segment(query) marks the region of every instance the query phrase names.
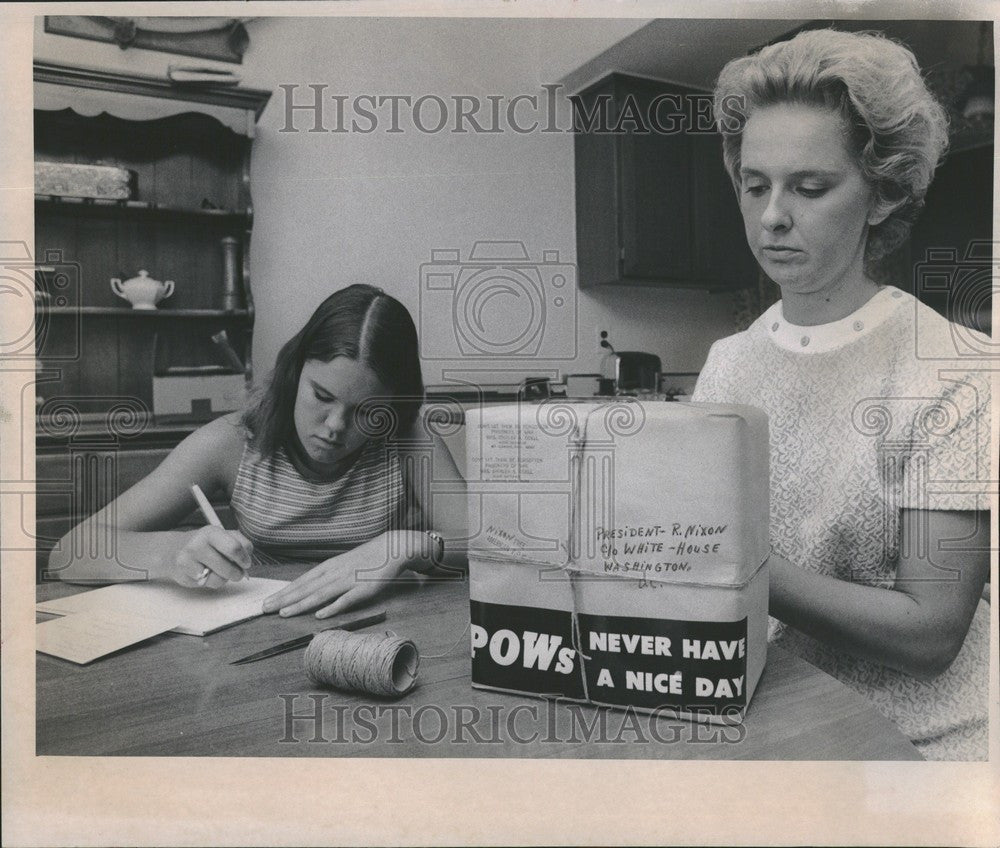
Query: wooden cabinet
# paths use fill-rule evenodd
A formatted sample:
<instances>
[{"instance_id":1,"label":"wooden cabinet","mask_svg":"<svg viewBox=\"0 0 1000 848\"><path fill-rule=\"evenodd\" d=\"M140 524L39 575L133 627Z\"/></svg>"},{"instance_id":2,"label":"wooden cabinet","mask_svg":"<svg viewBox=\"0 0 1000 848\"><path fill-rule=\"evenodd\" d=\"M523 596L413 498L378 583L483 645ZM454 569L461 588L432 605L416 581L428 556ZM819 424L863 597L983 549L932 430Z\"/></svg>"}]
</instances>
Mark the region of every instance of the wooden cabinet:
<instances>
[{"instance_id":1,"label":"wooden cabinet","mask_svg":"<svg viewBox=\"0 0 1000 848\"><path fill-rule=\"evenodd\" d=\"M39 264L36 297L37 357L53 378L40 383L42 428L47 404L54 398L80 398L84 415L101 416L125 398L152 412L152 380L155 337L173 349L187 349L195 361L180 364L199 365L197 357L212 349L210 336L224 329L250 370L253 304L247 259L252 220L249 168L254 123L270 97L269 92L221 88L179 88L163 80L48 64L35 64L35 159L44 162L112 165L134 173L132 196L124 201L36 195L36 260ZM143 269L160 281L174 280L175 292L154 311L135 310L111 290L111 278L130 279ZM223 293L223 239L234 239L237 256L236 298Z\"/></svg>"},{"instance_id":2,"label":"wooden cabinet","mask_svg":"<svg viewBox=\"0 0 1000 848\"><path fill-rule=\"evenodd\" d=\"M577 259L581 287L615 284L665 286L684 288L730 289L746 286L756 279L757 267L746 244L736 198L722 163L721 137L711 129L710 95L673 85L614 73L574 96Z\"/></svg>"},{"instance_id":3,"label":"wooden cabinet","mask_svg":"<svg viewBox=\"0 0 1000 848\"><path fill-rule=\"evenodd\" d=\"M133 186L128 200L83 199L72 195L35 194L36 318L36 441L38 453L39 563L44 563L49 548L69 526L97 509L149 470L145 457L162 455L200 423L195 420L167 425L157 420L152 395L157 352L169 352L170 364L207 374L222 368L212 336L223 330L251 378L254 307L247 261L253 216L250 188L250 159L255 123L269 100L271 92L214 86L178 87L163 79L37 62L34 69L35 161L112 166L133 172ZM175 292L154 310L136 310L112 291L111 278L130 279L143 269L159 281L174 280Z\"/></svg>"}]
</instances>

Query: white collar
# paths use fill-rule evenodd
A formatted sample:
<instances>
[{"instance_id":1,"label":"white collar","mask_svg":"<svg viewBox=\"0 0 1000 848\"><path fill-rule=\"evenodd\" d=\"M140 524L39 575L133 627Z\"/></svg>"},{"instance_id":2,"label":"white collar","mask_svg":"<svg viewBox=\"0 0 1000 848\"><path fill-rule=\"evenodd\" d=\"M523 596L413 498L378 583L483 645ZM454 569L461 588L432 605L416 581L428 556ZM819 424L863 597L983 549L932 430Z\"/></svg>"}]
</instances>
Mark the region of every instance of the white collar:
<instances>
[{"instance_id":1,"label":"white collar","mask_svg":"<svg viewBox=\"0 0 1000 848\"><path fill-rule=\"evenodd\" d=\"M773 304L758 320L766 335L778 346L797 353L812 354L827 352L845 346L867 335L892 315L907 300L904 292L892 286L884 286L879 289L874 296L853 313L839 320L824 324L807 326L793 324L784 319L782 301Z\"/></svg>"}]
</instances>

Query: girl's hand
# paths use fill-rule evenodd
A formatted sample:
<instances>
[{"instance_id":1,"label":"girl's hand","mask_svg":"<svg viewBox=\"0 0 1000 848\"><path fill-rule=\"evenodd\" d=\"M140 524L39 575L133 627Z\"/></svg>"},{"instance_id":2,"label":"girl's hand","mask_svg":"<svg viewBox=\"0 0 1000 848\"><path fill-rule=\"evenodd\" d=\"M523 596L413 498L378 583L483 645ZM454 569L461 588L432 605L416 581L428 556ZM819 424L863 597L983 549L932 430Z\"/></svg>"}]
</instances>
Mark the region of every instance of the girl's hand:
<instances>
[{"instance_id":1,"label":"girl's hand","mask_svg":"<svg viewBox=\"0 0 1000 848\"><path fill-rule=\"evenodd\" d=\"M400 575L414 559L407 551L404 538L396 539L400 544L392 544L394 533L385 533L350 551L324 561L266 600L263 607L265 614L279 610L281 616L292 616L320 606L315 617L325 618L362 604L376 596L385 589L387 584Z\"/></svg>"},{"instance_id":2,"label":"girl's hand","mask_svg":"<svg viewBox=\"0 0 1000 848\"><path fill-rule=\"evenodd\" d=\"M241 532L207 525L190 534L185 544L177 553L174 560L174 568L169 576L180 585L191 588L204 588L217 589L229 581L240 581L249 569L251 564L252 544ZM198 579L206 567L209 571L207 579Z\"/></svg>"}]
</instances>

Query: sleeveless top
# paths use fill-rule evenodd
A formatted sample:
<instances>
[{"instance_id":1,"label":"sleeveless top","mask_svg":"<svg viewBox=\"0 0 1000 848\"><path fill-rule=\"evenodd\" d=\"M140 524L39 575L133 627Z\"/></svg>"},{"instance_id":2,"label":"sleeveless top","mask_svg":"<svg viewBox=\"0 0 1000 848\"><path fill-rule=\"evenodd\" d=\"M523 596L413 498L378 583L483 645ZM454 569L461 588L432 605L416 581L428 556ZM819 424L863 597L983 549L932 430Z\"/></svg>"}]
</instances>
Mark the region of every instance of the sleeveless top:
<instances>
[{"instance_id":1,"label":"sleeveless top","mask_svg":"<svg viewBox=\"0 0 1000 848\"><path fill-rule=\"evenodd\" d=\"M403 529L405 520L405 489L398 452L392 442L371 441L361 450L357 459L341 477L331 482L305 478L291 461L283 447L266 459L245 444L233 488L231 505L240 530L254 545L254 560L265 563L318 562L341 553L392 529Z\"/></svg>"}]
</instances>

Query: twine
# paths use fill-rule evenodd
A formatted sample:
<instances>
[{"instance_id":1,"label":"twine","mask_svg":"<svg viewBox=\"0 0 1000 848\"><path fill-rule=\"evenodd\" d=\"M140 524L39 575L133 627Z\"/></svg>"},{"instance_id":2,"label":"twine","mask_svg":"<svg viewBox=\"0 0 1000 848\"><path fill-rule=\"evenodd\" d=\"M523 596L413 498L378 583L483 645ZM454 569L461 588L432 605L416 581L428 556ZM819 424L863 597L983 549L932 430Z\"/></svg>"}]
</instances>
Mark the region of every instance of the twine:
<instances>
[{"instance_id":1,"label":"twine","mask_svg":"<svg viewBox=\"0 0 1000 848\"><path fill-rule=\"evenodd\" d=\"M415 685L419 663L419 653L414 643L391 634L357 634L337 629L319 632L309 644L305 654L306 671L313 682L328 685L340 689L390 697L399 697L410 691Z\"/></svg>"},{"instance_id":2,"label":"twine","mask_svg":"<svg viewBox=\"0 0 1000 848\"><path fill-rule=\"evenodd\" d=\"M438 659L445 658L453 654L458 647L465 641L465 635L471 631L471 619L457 640L450 648L443 653L435 655L425 655L423 659Z\"/></svg>"}]
</instances>

